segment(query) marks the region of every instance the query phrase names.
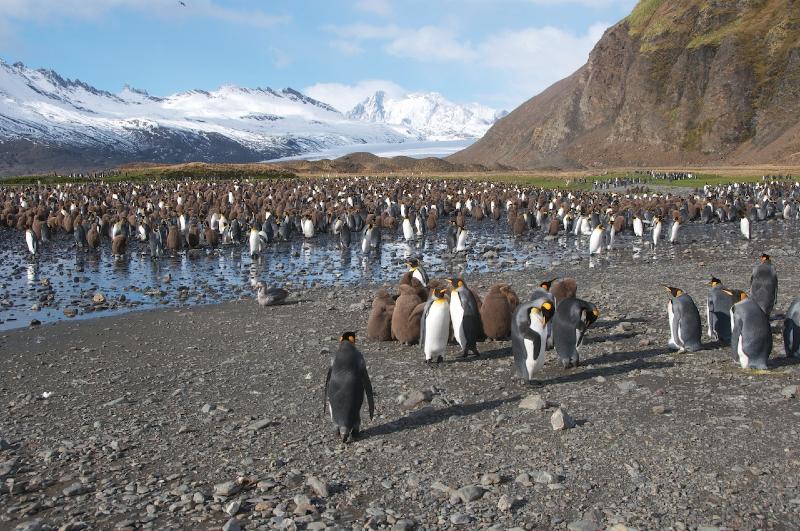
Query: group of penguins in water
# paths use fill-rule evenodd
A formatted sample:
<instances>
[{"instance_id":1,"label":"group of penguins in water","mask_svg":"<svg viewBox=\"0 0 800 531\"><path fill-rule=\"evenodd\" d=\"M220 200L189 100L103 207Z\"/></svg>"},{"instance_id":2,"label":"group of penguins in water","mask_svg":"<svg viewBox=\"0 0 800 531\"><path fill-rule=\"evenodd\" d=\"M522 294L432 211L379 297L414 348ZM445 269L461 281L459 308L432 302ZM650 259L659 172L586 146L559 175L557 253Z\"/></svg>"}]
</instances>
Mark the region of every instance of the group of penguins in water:
<instances>
[{"instance_id":1,"label":"group of penguins in water","mask_svg":"<svg viewBox=\"0 0 800 531\"><path fill-rule=\"evenodd\" d=\"M542 282L523 303L508 284L493 285L483 301L460 277L430 281L420 260L412 257L407 263L409 269L400 280L397 298L382 288L375 296L367 325L367 334L370 339L381 341L397 340L404 344L419 344L425 363L442 362L449 344L454 340L464 358L471 353L480 356L477 345L481 340L511 340L514 375L528 384L542 385L534 379L544 366L546 350L554 348L561 366L565 369L578 367L580 360L578 351L588 330L600 315L599 309L590 302L577 298L577 281L570 277ZM777 300L778 276L770 255L762 254L751 275L749 292L726 287L720 279L712 276L706 303L707 332L709 340L731 346L734 361L743 369L766 370L773 343L770 316ZM356 346L356 333L349 330L341 335L339 347L333 356L326 377L324 395L329 414L343 443L359 435L362 405L366 395L371 420L374 413L374 397L365 359ZM692 297L681 288L663 286L669 296L667 310L670 332L669 347L680 352L695 352L703 349L700 313ZM800 358L800 298L796 298L784 315L783 336L786 356Z\"/></svg>"},{"instance_id":2,"label":"group of penguins in water","mask_svg":"<svg viewBox=\"0 0 800 531\"><path fill-rule=\"evenodd\" d=\"M743 237L752 238L752 223L772 219L795 220L800 216L800 184L786 181L706 186L687 196L651 192L643 187L629 188L623 192L544 189L504 183L451 180L350 178L346 179L299 179L225 182L189 181L184 183L158 182L143 184L94 182L64 185L42 185L3 189L0 198L0 225L24 231L27 249L35 257L56 231L71 235L77 248L93 253L108 239L113 256L125 258L133 241L156 260L168 253L245 243L252 258L264 256L272 242L330 234L343 250L359 244L365 254L379 249L385 233L392 237L399 231L406 241L425 239L445 219L447 248L454 253L468 251L468 224L505 219L512 234L521 237L539 232L552 236L567 234L589 237L589 253L597 254L614 248L616 235L626 231L656 246L664 239L677 244L681 227L687 223L738 222Z\"/></svg>"}]
</instances>

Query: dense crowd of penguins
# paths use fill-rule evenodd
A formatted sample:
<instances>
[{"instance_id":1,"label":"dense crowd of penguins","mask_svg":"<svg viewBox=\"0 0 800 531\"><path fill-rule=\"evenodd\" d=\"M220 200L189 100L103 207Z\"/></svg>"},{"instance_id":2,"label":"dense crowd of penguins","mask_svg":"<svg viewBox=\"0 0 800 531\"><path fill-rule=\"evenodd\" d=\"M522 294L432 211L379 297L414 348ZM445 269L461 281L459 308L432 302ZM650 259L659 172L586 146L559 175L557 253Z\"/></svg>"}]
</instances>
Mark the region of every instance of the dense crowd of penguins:
<instances>
[{"instance_id":1,"label":"dense crowd of penguins","mask_svg":"<svg viewBox=\"0 0 800 531\"><path fill-rule=\"evenodd\" d=\"M452 180L346 178L223 182L84 183L67 185L6 187L0 193L0 226L24 231L27 248L35 260L41 248L69 235L77 249L90 253L107 244L117 259L125 259L134 245L157 261L166 253L228 245L245 245L253 258L275 251L271 242L329 234L344 250L357 245L365 254L378 250L385 238L413 240L444 237L451 253L468 251L468 226L505 221L513 234L521 237L537 231L550 235L589 236L589 253L602 253L615 247L615 235L628 232L655 247L665 240L676 244L682 224L738 223L743 238L751 239L753 223L771 219L797 220L800 184L784 179L701 188L686 196L652 192L640 185L621 192L606 190L576 191L532 188L514 184ZM568 278L547 281L522 301L508 284L495 285L482 299L460 276L441 281L429 280L421 258L411 258L396 295L381 290L375 297L366 332L372 339L420 345L425 362L442 362L449 342L458 343L461 355L479 355L478 343L486 339L511 339L515 375L531 383L543 367L546 349L553 348L565 370L579 365L578 350L586 333L601 313L596 306L577 297L577 282ZM743 368L764 369L773 346L769 320L777 293L777 274L769 256L763 255L753 272L749 293L713 279L707 302L708 335L712 340L730 343L736 360ZM371 415L374 407L366 363L355 346L355 332L345 332L326 378L326 404L343 439L358 435L363 397L367 395ZM692 298L680 288L667 287L671 347L692 352L701 348L700 314ZM800 301L794 301L785 315L784 336L786 355L800 356ZM287 291L257 283L258 303L267 306L284 301Z\"/></svg>"}]
</instances>

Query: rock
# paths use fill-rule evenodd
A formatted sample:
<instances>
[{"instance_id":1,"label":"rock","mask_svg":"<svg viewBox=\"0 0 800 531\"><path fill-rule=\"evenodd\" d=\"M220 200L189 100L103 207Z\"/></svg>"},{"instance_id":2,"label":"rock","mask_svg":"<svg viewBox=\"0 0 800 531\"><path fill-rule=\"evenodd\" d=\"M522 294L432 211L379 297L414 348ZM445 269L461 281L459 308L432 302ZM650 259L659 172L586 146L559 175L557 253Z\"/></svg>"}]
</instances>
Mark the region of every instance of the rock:
<instances>
[{"instance_id":1,"label":"rock","mask_svg":"<svg viewBox=\"0 0 800 531\"><path fill-rule=\"evenodd\" d=\"M468 515L461 513L455 513L450 516L450 522L455 525L465 525L470 523L471 519Z\"/></svg>"},{"instance_id":2,"label":"rock","mask_svg":"<svg viewBox=\"0 0 800 531\"><path fill-rule=\"evenodd\" d=\"M77 496L89 492L90 488L86 485L76 482L64 488L62 492L64 496L68 497Z\"/></svg>"},{"instance_id":3,"label":"rock","mask_svg":"<svg viewBox=\"0 0 800 531\"><path fill-rule=\"evenodd\" d=\"M41 531L43 528L41 520L37 519L18 524L14 529L14 531Z\"/></svg>"},{"instance_id":4,"label":"rock","mask_svg":"<svg viewBox=\"0 0 800 531\"><path fill-rule=\"evenodd\" d=\"M473 485L463 487L458 490L458 495L464 503L468 503L482 498L486 491L482 487Z\"/></svg>"},{"instance_id":5,"label":"rock","mask_svg":"<svg viewBox=\"0 0 800 531\"><path fill-rule=\"evenodd\" d=\"M573 521L567 525L567 531L596 531L600 529L596 523L588 520L583 519L581 520Z\"/></svg>"},{"instance_id":6,"label":"rock","mask_svg":"<svg viewBox=\"0 0 800 531\"><path fill-rule=\"evenodd\" d=\"M635 382L631 380L624 380L622 381L615 382L616 387L622 392L628 392L634 390L637 386Z\"/></svg>"},{"instance_id":7,"label":"rock","mask_svg":"<svg viewBox=\"0 0 800 531\"><path fill-rule=\"evenodd\" d=\"M322 498L326 498L329 496L329 492L328 485L324 482L318 478L314 476L309 476L306 483L318 497Z\"/></svg>"},{"instance_id":8,"label":"rock","mask_svg":"<svg viewBox=\"0 0 800 531\"><path fill-rule=\"evenodd\" d=\"M785 398L790 399L796 397L798 393L798 385L789 385L784 387L783 387L781 391L781 395Z\"/></svg>"},{"instance_id":9,"label":"rock","mask_svg":"<svg viewBox=\"0 0 800 531\"><path fill-rule=\"evenodd\" d=\"M252 431L257 431L266 427L270 426L273 422L271 420L261 419L263 420L258 420L251 423L247 426L247 430Z\"/></svg>"},{"instance_id":10,"label":"rock","mask_svg":"<svg viewBox=\"0 0 800 531\"><path fill-rule=\"evenodd\" d=\"M413 409L425 402L430 402L432 399L432 395L431 391L427 390L423 391L414 390L409 393L404 400L401 405L405 409Z\"/></svg>"},{"instance_id":11,"label":"rock","mask_svg":"<svg viewBox=\"0 0 800 531\"><path fill-rule=\"evenodd\" d=\"M202 406L201 411L201 412L205 414L209 414L215 408L212 404L207 403Z\"/></svg>"},{"instance_id":12,"label":"rock","mask_svg":"<svg viewBox=\"0 0 800 531\"><path fill-rule=\"evenodd\" d=\"M506 494L503 494L498 501L497 506L498 510L504 512L508 512L512 510L514 502L514 499L510 496Z\"/></svg>"},{"instance_id":13,"label":"rock","mask_svg":"<svg viewBox=\"0 0 800 531\"><path fill-rule=\"evenodd\" d=\"M226 482L214 485L214 492L213 490L215 496L228 497L237 494L241 490L241 486L237 483L233 481Z\"/></svg>"},{"instance_id":14,"label":"rock","mask_svg":"<svg viewBox=\"0 0 800 531\"><path fill-rule=\"evenodd\" d=\"M501 478L499 474L493 473L484 474L481 478L481 484L486 486L499 484L501 482Z\"/></svg>"},{"instance_id":15,"label":"rock","mask_svg":"<svg viewBox=\"0 0 800 531\"><path fill-rule=\"evenodd\" d=\"M192 501L196 504L201 504L205 502L205 497L202 493L198 492L195 492L193 496Z\"/></svg>"},{"instance_id":16,"label":"rock","mask_svg":"<svg viewBox=\"0 0 800 531\"><path fill-rule=\"evenodd\" d=\"M484 253L483 253L482 257L485 259L496 259L498 256L497 252L493 250L489 250Z\"/></svg>"},{"instance_id":17,"label":"rock","mask_svg":"<svg viewBox=\"0 0 800 531\"><path fill-rule=\"evenodd\" d=\"M74 318L77 314L77 310L76 310L72 308L65 308L63 311L64 316L70 318Z\"/></svg>"},{"instance_id":18,"label":"rock","mask_svg":"<svg viewBox=\"0 0 800 531\"><path fill-rule=\"evenodd\" d=\"M519 408L528 410L539 411L543 410L547 408L547 402L538 394L532 394L521 400L519 404Z\"/></svg>"},{"instance_id":19,"label":"rock","mask_svg":"<svg viewBox=\"0 0 800 531\"><path fill-rule=\"evenodd\" d=\"M103 404L104 407L111 407L116 406L122 404L126 402L126 398L124 397L120 397Z\"/></svg>"},{"instance_id":20,"label":"rock","mask_svg":"<svg viewBox=\"0 0 800 531\"><path fill-rule=\"evenodd\" d=\"M668 412L668 410L665 406L661 405L657 405L652 407L652 410L653 414L658 415L662 415Z\"/></svg>"},{"instance_id":21,"label":"rock","mask_svg":"<svg viewBox=\"0 0 800 531\"><path fill-rule=\"evenodd\" d=\"M242 528L239 522L236 518L231 518L222 526L222 531L241 531Z\"/></svg>"},{"instance_id":22,"label":"rock","mask_svg":"<svg viewBox=\"0 0 800 531\"><path fill-rule=\"evenodd\" d=\"M106 298L103 294L98 292L94 295L92 299L95 304L101 304L105 302L106 302Z\"/></svg>"},{"instance_id":23,"label":"rock","mask_svg":"<svg viewBox=\"0 0 800 531\"><path fill-rule=\"evenodd\" d=\"M409 531L413 530L415 526L415 522L410 519L400 519L395 522L392 528L392 531Z\"/></svg>"},{"instance_id":24,"label":"rock","mask_svg":"<svg viewBox=\"0 0 800 531\"><path fill-rule=\"evenodd\" d=\"M32 327L41 325L41 321L37 319L32 319L28 325Z\"/></svg>"},{"instance_id":25,"label":"rock","mask_svg":"<svg viewBox=\"0 0 800 531\"><path fill-rule=\"evenodd\" d=\"M515 483L517 483L523 486L528 487L532 485L533 485L533 483L528 473L520 473L515 479Z\"/></svg>"},{"instance_id":26,"label":"rock","mask_svg":"<svg viewBox=\"0 0 800 531\"><path fill-rule=\"evenodd\" d=\"M534 476L533 481L538 484L551 484L554 480L553 475L548 472L544 471L537 471Z\"/></svg>"},{"instance_id":27,"label":"rock","mask_svg":"<svg viewBox=\"0 0 800 531\"><path fill-rule=\"evenodd\" d=\"M225 505L224 512L230 516L235 516L239 511L241 507L241 503L237 500L235 500Z\"/></svg>"},{"instance_id":28,"label":"rock","mask_svg":"<svg viewBox=\"0 0 800 531\"><path fill-rule=\"evenodd\" d=\"M569 414L561 408L558 408L553 414L550 419L553 430L556 431L570 429L575 427L575 422Z\"/></svg>"},{"instance_id":29,"label":"rock","mask_svg":"<svg viewBox=\"0 0 800 531\"><path fill-rule=\"evenodd\" d=\"M649 346L653 344L652 340L648 338L643 338L645 339L641 339L638 343L638 347L644 347Z\"/></svg>"}]
</instances>

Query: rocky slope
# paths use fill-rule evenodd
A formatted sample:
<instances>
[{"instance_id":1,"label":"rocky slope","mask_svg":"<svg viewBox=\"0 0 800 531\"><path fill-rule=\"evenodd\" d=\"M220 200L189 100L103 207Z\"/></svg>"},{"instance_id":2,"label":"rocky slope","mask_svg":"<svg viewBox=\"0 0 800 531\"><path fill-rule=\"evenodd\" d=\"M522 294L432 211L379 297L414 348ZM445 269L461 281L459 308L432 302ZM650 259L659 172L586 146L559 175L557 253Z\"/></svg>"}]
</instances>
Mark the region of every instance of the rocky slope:
<instances>
[{"instance_id":1,"label":"rocky slope","mask_svg":"<svg viewBox=\"0 0 800 531\"><path fill-rule=\"evenodd\" d=\"M800 3L796 0L734 0L726 2L703 0L642 0L628 17L608 30L591 53L587 64L527 102L498 122L480 141L451 157L451 161L490 164L500 163L522 168L555 166L559 167L733 163L800 163Z\"/></svg>"}]
</instances>

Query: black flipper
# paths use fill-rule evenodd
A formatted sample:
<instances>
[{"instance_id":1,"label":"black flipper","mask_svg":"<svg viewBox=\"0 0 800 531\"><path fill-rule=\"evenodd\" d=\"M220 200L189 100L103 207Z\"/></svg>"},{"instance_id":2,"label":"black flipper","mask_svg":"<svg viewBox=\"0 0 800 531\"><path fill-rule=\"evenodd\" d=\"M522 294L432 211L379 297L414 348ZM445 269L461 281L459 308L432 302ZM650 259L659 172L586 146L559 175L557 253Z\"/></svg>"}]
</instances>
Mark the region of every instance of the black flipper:
<instances>
[{"instance_id":1,"label":"black flipper","mask_svg":"<svg viewBox=\"0 0 800 531\"><path fill-rule=\"evenodd\" d=\"M327 394L329 382L331 374L331 369L329 366L327 373L325 383L323 399L323 417L325 414L325 408L327 404Z\"/></svg>"},{"instance_id":2,"label":"black flipper","mask_svg":"<svg viewBox=\"0 0 800 531\"><path fill-rule=\"evenodd\" d=\"M369 376L365 367L362 371L362 376L363 384L365 391L367 397L370 420L372 420L374 415L374 399L373 390Z\"/></svg>"},{"instance_id":3,"label":"black flipper","mask_svg":"<svg viewBox=\"0 0 800 531\"><path fill-rule=\"evenodd\" d=\"M522 332L523 338L532 341L534 345L534 360L538 359L541 346L541 336L529 328Z\"/></svg>"}]
</instances>

